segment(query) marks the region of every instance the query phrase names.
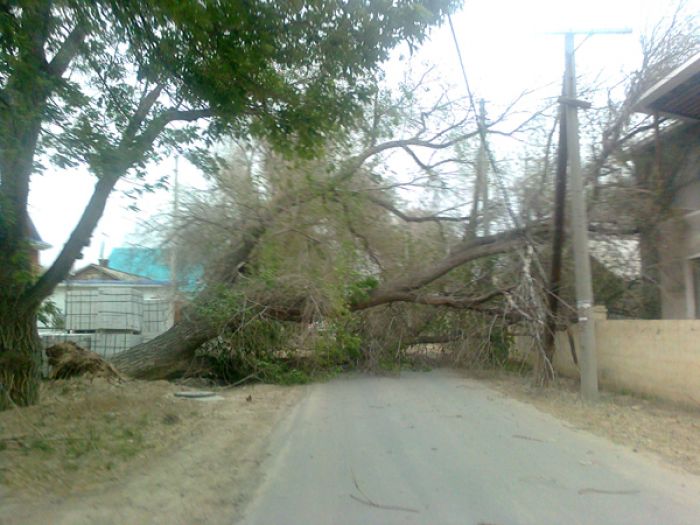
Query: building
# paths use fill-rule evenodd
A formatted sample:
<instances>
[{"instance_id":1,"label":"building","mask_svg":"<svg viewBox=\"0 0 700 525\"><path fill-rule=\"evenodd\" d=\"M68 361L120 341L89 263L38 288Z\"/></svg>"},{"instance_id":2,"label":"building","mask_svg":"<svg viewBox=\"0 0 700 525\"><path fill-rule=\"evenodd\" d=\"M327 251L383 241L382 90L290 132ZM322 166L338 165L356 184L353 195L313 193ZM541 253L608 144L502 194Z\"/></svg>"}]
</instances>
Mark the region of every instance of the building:
<instances>
[{"instance_id":1,"label":"building","mask_svg":"<svg viewBox=\"0 0 700 525\"><path fill-rule=\"evenodd\" d=\"M655 85L642 96L636 107L638 111L653 114L657 123L664 118L666 126L656 131L655 135L638 146L634 155L634 161L638 179L655 182L654 189L659 192L660 205L666 208L665 220L660 224L654 236L655 249L658 266L657 270L661 307L661 317L665 319L689 319L700 318L700 53Z\"/></svg>"},{"instance_id":2,"label":"building","mask_svg":"<svg viewBox=\"0 0 700 525\"><path fill-rule=\"evenodd\" d=\"M41 270L40 259L40 251L51 248L51 245L47 243L42 239L30 217L28 217L27 224L27 237L29 241L30 249L30 258L32 266L37 272Z\"/></svg>"},{"instance_id":3,"label":"building","mask_svg":"<svg viewBox=\"0 0 700 525\"><path fill-rule=\"evenodd\" d=\"M63 314L64 324L60 330L40 330L47 345L63 340L69 339L104 356L109 356L151 339L162 333L172 326L175 316L173 289L169 280L156 280L110 268L106 259L99 264L90 264L78 270L57 286L51 299Z\"/></svg>"}]
</instances>

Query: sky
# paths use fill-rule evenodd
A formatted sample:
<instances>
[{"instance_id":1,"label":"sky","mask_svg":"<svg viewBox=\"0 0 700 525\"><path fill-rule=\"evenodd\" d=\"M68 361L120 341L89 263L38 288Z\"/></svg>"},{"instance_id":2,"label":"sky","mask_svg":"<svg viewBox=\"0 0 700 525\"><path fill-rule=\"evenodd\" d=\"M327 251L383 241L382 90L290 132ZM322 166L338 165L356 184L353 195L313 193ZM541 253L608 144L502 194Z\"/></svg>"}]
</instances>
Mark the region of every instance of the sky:
<instances>
[{"instance_id":1,"label":"sky","mask_svg":"<svg viewBox=\"0 0 700 525\"><path fill-rule=\"evenodd\" d=\"M633 32L627 35L597 35L586 39L578 37L577 73L611 80L611 84L639 64L639 35L669 9L669 1L653 0L466 0L462 9L452 17L470 86L476 96L496 105L505 105L526 88L541 88L536 95L554 96L558 93L563 67L563 36L550 33L570 30L613 29L630 28ZM41 253L41 263L46 267L55 259L79 218L90 196L95 181L85 169L49 170L32 178L29 212L42 237L53 247ZM163 190L141 197L136 203L140 210L136 212L127 208L134 202L122 193L130 187L128 181L122 181L110 198L106 210L78 267L97 261L102 251L107 257L112 248L139 241L138 226L154 215L169 210L173 193ZM422 63L435 65L437 74L458 90L464 85L449 25L445 24L431 32L430 39L409 62L415 67ZM184 159L179 160L180 187L206 189L207 183L201 173ZM398 50L385 68L388 82L399 81L408 63L400 60ZM154 177L175 172L175 159L171 157L150 169ZM687 8L700 16L700 0L689 0Z\"/></svg>"}]
</instances>

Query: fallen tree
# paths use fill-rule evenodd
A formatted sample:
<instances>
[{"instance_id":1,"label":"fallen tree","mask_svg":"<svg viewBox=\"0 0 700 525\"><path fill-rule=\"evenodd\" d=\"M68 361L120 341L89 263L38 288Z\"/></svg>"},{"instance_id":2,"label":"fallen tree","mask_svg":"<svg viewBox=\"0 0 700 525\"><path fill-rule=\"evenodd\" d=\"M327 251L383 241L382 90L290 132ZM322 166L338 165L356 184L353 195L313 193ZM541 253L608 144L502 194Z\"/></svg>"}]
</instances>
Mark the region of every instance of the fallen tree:
<instances>
[{"instance_id":1,"label":"fallen tree","mask_svg":"<svg viewBox=\"0 0 700 525\"><path fill-rule=\"evenodd\" d=\"M169 238L181 245L184 257L207 254L196 263L205 268L205 288L182 313L182 319L166 333L113 357L113 362L122 372L133 377L153 379L180 375L190 367L197 348L220 335L238 331L253 316L279 321L307 322L333 319L343 315L395 303L426 305L507 317L503 308L493 304L509 287L484 282L485 286L467 287L458 275L453 281L462 285L444 288L442 277L474 260L513 252L549 229L539 223L526 228L506 229L504 220L501 233L464 236L464 225L473 219L460 212L465 203L455 200L446 210L401 210L395 190L402 182L384 177L374 166L390 151L404 151L416 165L419 172L407 184L437 176L436 167L464 163L455 146L479 137L480 129L469 115L439 102L423 110L402 139L377 135L376 125L358 140L330 145L322 157L309 161L283 159L267 149L265 144L237 145L227 165L215 176L216 191L191 198L190 206L167 224ZM404 256L405 238L415 233L422 254L414 258ZM387 110L378 102L367 111L370 123ZM390 111L411 106L389 101ZM428 156L441 152L435 159L425 163L419 156ZM503 116L483 126L488 132Z\"/></svg>"},{"instance_id":2,"label":"fallen tree","mask_svg":"<svg viewBox=\"0 0 700 525\"><path fill-rule=\"evenodd\" d=\"M188 154L203 167L214 159L201 147L229 136L262 138L280 150L311 157L325 141L352 127L365 102L374 94L382 63L396 46L404 42L413 48L425 40L428 30L458 6L454 1L368 3L364 4L318 0L304 2L304 9L289 1L145 2L69 2L33 1L2 3L0 63L0 410L38 402L41 349L35 321L41 304L67 275L92 237L112 193L122 180L139 181L130 188L137 193L162 186L165 181L149 177L147 165L177 151ZM38 277L32 261L28 205L36 177L51 164L58 169L86 168L94 178L94 188L72 233L50 268Z\"/></svg>"},{"instance_id":3,"label":"fallen tree","mask_svg":"<svg viewBox=\"0 0 700 525\"><path fill-rule=\"evenodd\" d=\"M386 282L369 292L367 297L347 305L350 311L358 311L395 302L407 302L481 311L491 315L504 312L502 310L482 309L483 305L504 292L499 290L477 297L458 297L436 293L419 294L419 290L451 271L466 263L486 256L507 253L525 244L532 236L541 235L549 229L545 226L539 225L534 227L511 230L466 241L441 260L427 268L396 280ZM204 291L191 306L185 309L182 320L158 337L114 356L111 362L123 373L136 378L151 379L167 378L182 374L189 367L196 350L204 343L216 337L226 329L235 329L244 319L233 311L227 323L216 322L201 312L200 306L216 301L217 290L210 289ZM298 298L283 305L267 304L258 306L259 310L279 320L298 321L303 319L304 298ZM252 250L252 245L246 253L240 252L238 261L229 261L233 267L241 267ZM236 283L229 283L232 290Z\"/></svg>"}]
</instances>

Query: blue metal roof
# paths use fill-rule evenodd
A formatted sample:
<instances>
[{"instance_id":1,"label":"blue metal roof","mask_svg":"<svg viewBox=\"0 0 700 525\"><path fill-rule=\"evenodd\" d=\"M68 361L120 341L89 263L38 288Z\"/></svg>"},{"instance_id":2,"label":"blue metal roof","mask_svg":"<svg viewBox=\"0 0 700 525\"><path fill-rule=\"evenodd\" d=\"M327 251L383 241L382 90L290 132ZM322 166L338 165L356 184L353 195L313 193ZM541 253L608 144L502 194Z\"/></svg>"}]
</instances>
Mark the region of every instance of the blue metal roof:
<instances>
[{"instance_id":1,"label":"blue metal roof","mask_svg":"<svg viewBox=\"0 0 700 525\"><path fill-rule=\"evenodd\" d=\"M108 267L117 270L145 277L154 281L170 281L170 269L168 261L168 253L165 249L138 247L119 247L113 249L109 257ZM185 269L178 277L181 289L185 291L195 291L199 289L203 273L201 268Z\"/></svg>"},{"instance_id":2,"label":"blue metal roof","mask_svg":"<svg viewBox=\"0 0 700 525\"><path fill-rule=\"evenodd\" d=\"M76 286L122 286L126 287L135 286L148 286L153 287L166 286L170 285L170 281L144 280L119 281L115 280L105 280L92 279L88 280L71 280L63 281L61 284L67 287Z\"/></svg>"}]
</instances>

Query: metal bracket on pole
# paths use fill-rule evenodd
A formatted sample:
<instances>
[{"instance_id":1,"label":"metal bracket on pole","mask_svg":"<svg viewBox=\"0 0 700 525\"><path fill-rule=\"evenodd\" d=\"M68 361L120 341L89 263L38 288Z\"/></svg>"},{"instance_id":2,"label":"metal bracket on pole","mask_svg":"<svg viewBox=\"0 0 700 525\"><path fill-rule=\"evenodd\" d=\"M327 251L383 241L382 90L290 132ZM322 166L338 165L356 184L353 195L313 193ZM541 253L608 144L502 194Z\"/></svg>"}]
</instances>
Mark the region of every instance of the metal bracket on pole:
<instances>
[{"instance_id":1,"label":"metal bracket on pole","mask_svg":"<svg viewBox=\"0 0 700 525\"><path fill-rule=\"evenodd\" d=\"M570 98L561 96L563 97L559 97L558 102L564 105L570 106L581 109L589 109L593 106L591 103L583 100Z\"/></svg>"}]
</instances>

